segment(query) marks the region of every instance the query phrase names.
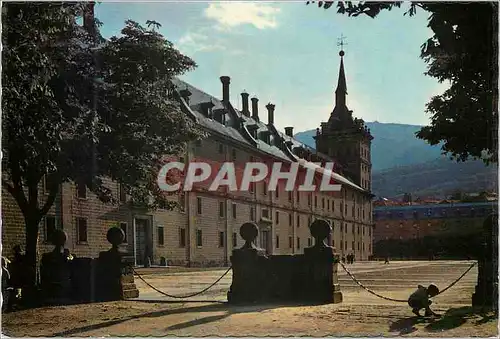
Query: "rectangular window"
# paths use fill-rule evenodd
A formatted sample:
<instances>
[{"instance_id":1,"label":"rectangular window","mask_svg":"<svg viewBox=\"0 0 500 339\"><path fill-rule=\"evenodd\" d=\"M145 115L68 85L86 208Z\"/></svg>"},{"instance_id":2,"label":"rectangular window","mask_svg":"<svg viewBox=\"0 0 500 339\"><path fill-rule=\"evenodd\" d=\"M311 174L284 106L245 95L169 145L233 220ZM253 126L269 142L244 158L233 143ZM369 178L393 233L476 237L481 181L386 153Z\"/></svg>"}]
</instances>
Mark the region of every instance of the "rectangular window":
<instances>
[{"instance_id":1,"label":"rectangular window","mask_svg":"<svg viewBox=\"0 0 500 339\"><path fill-rule=\"evenodd\" d=\"M289 215L289 226L293 226L293 217L291 213Z\"/></svg>"},{"instance_id":2,"label":"rectangular window","mask_svg":"<svg viewBox=\"0 0 500 339\"><path fill-rule=\"evenodd\" d=\"M346 216L347 214L347 202L345 205L345 211L344 212Z\"/></svg>"},{"instance_id":3,"label":"rectangular window","mask_svg":"<svg viewBox=\"0 0 500 339\"><path fill-rule=\"evenodd\" d=\"M224 242L225 244L224 237L224 232L222 231L220 232L219 233L219 247L224 247Z\"/></svg>"},{"instance_id":4,"label":"rectangular window","mask_svg":"<svg viewBox=\"0 0 500 339\"><path fill-rule=\"evenodd\" d=\"M279 186L277 185L275 193L275 197L278 198L279 198Z\"/></svg>"},{"instance_id":5,"label":"rectangular window","mask_svg":"<svg viewBox=\"0 0 500 339\"><path fill-rule=\"evenodd\" d=\"M218 146L218 150L220 154L223 154L224 152L224 145L221 143L219 143Z\"/></svg>"},{"instance_id":6,"label":"rectangular window","mask_svg":"<svg viewBox=\"0 0 500 339\"><path fill-rule=\"evenodd\" d=\"M291 201L292 201L293 195L292 191L289 191L288 194L288 200Z\"/></svg>"},{"instance_id":7,"label":"rectangular window","mask_svg":"<svg viewBox=\"0 0 500 339\"><path fill-rule=\"evenodd\" d=\"M162 226L158 226L157 228L158 244L159 246L163 246L164 244L164 227Z\"/></svg>"},{"instance_id":8,"label":"rectangular window","mask_svg":"<svg viewBox=\"0 0 500 339\"><path fill-rule=\"evenodd\" d=\"M335 242L333 238L332 241L332 247L335 247Z\"/></svg>"},{"instance_id":9,"label":"rectangular window","mask_svg":"<svg viewBox=\"0 0 500 339\"><path fill-rule=\"evenodd\" d=\"M308 247L311 247L311 238L308 238Z\"/></svg>"},{"instance_id":10,"label":"rectangular window","mask_svg":"<svg viewBox=\"0 0 500 339\"><path fill-rule=\"evenodd\" d=\"M297 237L297 249L300 249L300 239L301 238Z\"/></svg>"},{"instance_id":11,"label":"rectangular window","mask_svg":"<svg viewBox=\"0 0 500 339\"><path fill-rule=\"evenodd\" d=\"M55 216L46 216L45 219L45 239L47 242L51 242L54 233L57 228L56 225L56 220Z\"/></svg>"},{"instance_id":12,"label":"rectangular window","mask_svg":"<svg viewBox=\"0 0 500 339\"><path fill-rule=\"evenodd\" d=\"M314 199L314 207L317 207L317 196L315 196Z\"/></svg>"},{"instance_id":13,"label":"rectangular window","mask_svg":"<svg viewBox=\"0 0 500 339\"><path fill-rule=\"evenodd\" d=\"M236 248L237 246L237 233L235 232L233 232L232 243L233 244L233 248Z\"/></svg>"},{"instance_id":14,"label":"rectangular window","mask_svg":"<svg viewBox=\"0 0 500 339\"><path fill-rule=\"evenodd\" d=\"M300 201L300 193L298 190L297 195L297 203L301 202Z\"/></svg>"},{"instance_id":15,"label":"rectangular window","mask_svg":"<svg viewBox=\"0 0 500 339\"><path fill-rule=\"evenodd\" d=\"M197 197L197 214L200 215L202 214L202 202L201 197Z\"/></svg>"},{"instance_id":16,"label":"rectangular window","mask_svg":"<svg viewBox=\"0 0 500 339\"><path fill-rule=\"evenodd\" d=\"M234 202L232 205L232 215L234 219L237 218L237 206Z\"/></svg>"},{"instance_id":17,"label":"rectangular window","mask_svg":"<svg viewBox=\"0 0 500 339\"><path fill-rule=\"evenodd\" d=\"M87 241L87 230L88 232L87 225L87 220L84 218L77 218L77 225L78 243L86 243Z\"/></svg>"},{"instance_id":18,"label":"rectangular window","mask_svg":"<svg viewBox=\"0 0 500 339\"><path fill-rule=\"evenodd\" d=\"M54 174L46 174L45 173L43 182L44 186L44 193L48 194L50 191L50 190L52 187L57 185L57 183L55 179Z\"/></svg>"},{"instance_id":19,"label":"rectangular window","mask_svg":"<svg viewBox=\"0 0 500 339\"><path fill-rule=\"evenodd\" d=\"M297 227L300 227L300 217L301 216L297 215Z\"/></svg>"},{"instance_id":20,"label":"rectangular window","mask_svg":"<svg viewBox=\"0 0 500 339\"><path fill-rule=\"evenodd\" d=\"M123 184L119 184L119 201L123 203L127 202L126 201L126 195L125 188Z\"/></svg>"},{"instance_id":21,"label":"rectangular window","mask_svg":"<svg viewBox=\"0 0 500 339\"><path fill-rule=\"evenodd\" d=\"M290 235L289 237L289 248L292 248L293 246L293 239Z\"/></svg>"},{"instance_id":22,"label":"rectangular window","mask_svg":"<svg viewBox=\"0 0 500 339\"><path fill-rule=\"evenodd\" d=\"M249 189L250 193L254 193L255 191L255 183L253 182L252 181L249 185Z\"/></svg>"},{"instance_id":23,"label":"rectangular window","mask_svg":"<svg viewBox=\"0 0 500 339\"><path fill-rule=\"evenodd\" d=\"M311 206L311 198L312 200L311 194L308 194L308 206Z\"/></svg>"},{"instance_id":24,"label":"rectangular window","mask_svg":"<svg viewBox=\"0 0 500 339\"><path fill-rule=\"evenodd\" d=\"M251 221L255 221L255 211L254 207L250 207L250 219Z\"/></svg>"},{"instance_id":25,"label":"rectangular window","mask_svg":"<svg viewBox=\"0 0 500 339\"><path fill-rule=\"evenodd\" d=\"M352 241L352 250L355 250L355 241Z\"/></svg>"},{"instance_id":26,"label":"rectangular window","mask_svg":"<svg viewBox=\"0 0 500 339\"><path fill-rule=\"evenodd\" d=\"M179 207L181 212L185 212L186 203L186 199L185 194L183 191L179 196L179 203L180 207Z\"/></svg>"},{"instance_id":27,"label":"rectangular window","mask_svg":"<svg viewBox=\"0 0 500 339\"><path fill-rule=\"evenodd\" d=\"M279 246L279 237L280 236L276 235L276 247L278 250Z\"/></svg>"},{"instance_id":28,"label":"rectangular window","mask_svg":"<svg viewBox=\"0 0 500 339\"><path fill-rule=\"evenodd\" d=\"M179 231L179 246L183 248L184 247L186 246L186 229L184 228L180 228Z\"/></svg>"},{"instance_id":29,"label":"rectangular window","mask_svg":"<svg viewBox=\"0 0 500 339\"><path fill-rule=\"evenodd\" d=\"M235 161L236 161L237 155L236 151L234 148L232 151L232 160Z\"/></svg>"},{"instance_id":30,"label":"rectangular window","mask_svg":"<svg viewBox=\"0 0 500 339\"><path fill-rule=\"evenodd\" d=\"M224 211L225 207L225 206L224 202L219 202L219 217L223 218L225 215Z\"/></svg>"},{"instance_id":31,"label":"rectangular window","mask_svg":"<svg viewBox=\"0 0 500 339\"><path fill-rule=\"evenodd\" d=\"M87 193L85 184L81 183L78 183L77 186L77 197L80 198L84 199L87 198Z\"/></svg>"},{"instance_id":32,"label":"rectangular window","mask_svg":"<svg viewBox=\"0 0 500 339\"><path fill-rule=\"evenodd\" d=\"M277 210L275 214L276 220L276 224L279 224L279 213Z\"/></svg>"},{"instance_id":33,"label":"rectangular window","mask_svg":"<svg viewBox=\"0 0 500 339\"><path fill-rule=\"evenodd\" d=\"M120 222L120 227L124 233L125 237L124 238L124 243L127 243L128 242L127 237L127 223L125 222Z\"/></svg>"},{"instance_id":34,"label":"rectangular window","mask_svg":"<svg viewBox=\"0 0 500 339\"><path fill-rule=\"evenodd\" d=\"M325 209L325 200L326 199L322 198L322 209Z\"/></svg>"},{"instance_id":35,"label":"rectangular window","mask_svg":"<svg viewBox=\"0 0 500 339\"><path fill-rule=\"evenodd\" d=\"M196 242L198 247L202 247L202 230L197 230L196 233Z\"/></svg>"},{"instance_id":36,"label":"rectangular window","mask_svg":"<svg viewBox=\"0 0 500 339\"><path fill-rule=\"evenodd\" d=\"M266 195L267 195L267 183L265 182L263 182L263 194Z\"/></svg>"},{"instance_id":37,"label":"rectangular window","mask_svg":"<svg viewBox=\"0 0 500 339\"><path fill-rule=\"evenodd\" d=\"M347 240L346 242L345 240L344 245L345 250L347 250Z\"/></svg>"},{"instance_id":38,"label":"rectangular window","mask_svg":"<svg viewBox=\"0 0 500 339\"><path fill-rule=\"evenodd\" d=\"M269 219L269 210L267 209L262 209L262 217L265 218Z\"/></svg>"},{"instance_id":39,"label":"rectangular window","mask_svg":"<svg viewBox=\"0 0 500 339\"><path fill-rule=\"evenodd\" d=\"M327 200L327 210L330 210L330 200Z\"/></svg>"}]
</instances>

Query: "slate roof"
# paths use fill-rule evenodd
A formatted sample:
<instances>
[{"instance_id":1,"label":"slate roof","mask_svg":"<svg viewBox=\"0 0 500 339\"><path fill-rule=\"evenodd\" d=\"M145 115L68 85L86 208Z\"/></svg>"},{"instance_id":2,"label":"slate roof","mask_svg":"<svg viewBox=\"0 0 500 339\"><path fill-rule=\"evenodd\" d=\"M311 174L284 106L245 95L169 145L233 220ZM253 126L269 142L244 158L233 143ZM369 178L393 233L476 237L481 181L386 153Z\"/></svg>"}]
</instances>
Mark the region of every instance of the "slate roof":
<instances>
[{"instance_id":1,"label":"slate roof","mask_svg":"<svg viewBox=\"0 0 500 339\"><path fill-rule=\"evenodd\" d=\"M315 149L308 146L294 138L289 136L273 127L244 114L230 104L226 108L222 101L213 96L175 77L172 81L178 93L187 89L190 93L188 106L200 125L209 130L251 147L256 148L260 151L273 157L288 162L297 161L303 166L316 168L318 172L330 173L334 181L368 193L368 191L360 187L337 173L329 171L306 160L301 158L293 151L295 147L300 147L321 158L327 161L334 161L326 155L318 153ZM214 119L207 117L202 108L204 103L213 103L212 112L223 110L225 118L225 124L220 123ZM261 132L267 132L270 137L270 144L258 138ZM256 126L257 139L253 138L247 128L252 125ZM291 142L291 147L286 146L285 142Z\"/></svg>"}]
</instances>

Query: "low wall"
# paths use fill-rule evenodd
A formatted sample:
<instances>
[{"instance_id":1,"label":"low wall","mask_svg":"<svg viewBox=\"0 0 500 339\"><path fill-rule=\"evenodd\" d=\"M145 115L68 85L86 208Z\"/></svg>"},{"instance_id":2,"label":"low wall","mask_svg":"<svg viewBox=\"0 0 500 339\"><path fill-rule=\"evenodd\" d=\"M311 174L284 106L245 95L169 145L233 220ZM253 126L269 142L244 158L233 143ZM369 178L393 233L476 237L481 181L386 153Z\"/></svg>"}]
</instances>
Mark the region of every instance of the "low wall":
<instances>
[{"instance_id":1,"label":"low wall","mask_svg":"<svg viewBox=\"0 0 500 339\"><path fill-rule=\"evenodd\" d=\"M315 246L305 249L303 255L265 255L264 251L252 244L258 233L257 225L250 223L243 224L239 232L246 243L242 248L233 250L231 261L233 272L233 281L227 296L230 303L249 303L275 301L294 302L342 303L342 295L339 287L337 273L337 265L339 258L332 247L327 246L324 242L330 232L330 226L326 221L316 220L310 227L311 233L316 240Z\"/></svg>"},{"instance_id":2,"label":"low wall","mask_svg":"<svg viewBox=\"0 0 500 339\"><path fill-rule=\"evenodd\" d=\"M41 276L40 286L43 302L51 304L62 304L78 302L92 302L118 300L139 297L139 292L135 285L132 267L134 263L133 257L126 256L118 250L118 245L123 241L124 235L122 230L118 228L113 228L108 231L108 240L113 245L111 249L100 253L99 258L74 258L64 247L66 236L64 232L59 230L54 236L55 249L51 252L43 254L40 268Z\"/></svg>"}]
</instances>

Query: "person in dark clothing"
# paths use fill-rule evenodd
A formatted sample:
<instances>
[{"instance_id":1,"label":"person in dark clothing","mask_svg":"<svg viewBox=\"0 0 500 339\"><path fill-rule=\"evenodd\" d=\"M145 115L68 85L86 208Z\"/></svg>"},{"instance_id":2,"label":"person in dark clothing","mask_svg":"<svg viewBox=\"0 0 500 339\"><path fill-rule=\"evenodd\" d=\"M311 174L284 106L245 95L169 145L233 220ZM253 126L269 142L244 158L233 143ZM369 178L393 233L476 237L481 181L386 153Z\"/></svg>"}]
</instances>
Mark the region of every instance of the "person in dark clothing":
<instances>
[{"instance_id":1,"label":"person in dark clothing","mask_svg":"<svg viewBox=\"0 0 500 339\"><path fill-rule=\"evenodd\" d=\"M10 262L8 259L2 256L1 258L2 274L1 272L2 278L2 310L5 311L9 311L12 307L12 290L13 290L10 283L11 278L10 273L8 269L8 266Z\"/></svg>"},{"instance_id":2,"label":"person in dark clothing","mask_svg":"<svg viewBox=\"0 0 500 339\"><path fill-rule=\"evenodd\" d=\"M431 283L426 289L423 285L419 285L416 291L409 296L408 303L411 308L412 308L412 312L417 316L421 316L419 312L421 309L425 309L425 313L424 316L439 316L431 310L430 306L432 303L431 298L439 294L439 290L437 286Z\"/></svg>"}]
</instances>

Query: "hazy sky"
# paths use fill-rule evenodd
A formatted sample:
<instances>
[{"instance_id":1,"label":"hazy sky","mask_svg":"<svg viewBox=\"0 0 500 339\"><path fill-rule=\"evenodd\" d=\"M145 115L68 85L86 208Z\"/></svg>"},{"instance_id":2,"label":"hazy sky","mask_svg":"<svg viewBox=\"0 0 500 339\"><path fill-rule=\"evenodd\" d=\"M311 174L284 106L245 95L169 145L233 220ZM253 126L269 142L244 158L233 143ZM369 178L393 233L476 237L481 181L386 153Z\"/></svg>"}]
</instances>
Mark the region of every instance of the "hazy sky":
<instances>
[{"instance_id":1,"label":"hazy sky","mask_svg":"<svg viewBox=\"0 0 500 339\"><path fill-rule=\"evenodd\" d=\"M96 6L96 15L105 25L100 29L105 37L119 34L127 18L145 25L146 20L154 20L162 24L161 33L181 51L195 60L199 67L181 78L212 95L221 98L220 75L231 76L231 101L238 109L241 103L240 94L243 90L258 97L262 119L267 122L264 106L269 102L276 104L275 123L281 131L286 126L294 126L296 132L319 127L321 121L327 120L334 106L334 92L337 82L340 61L338 39L342 34L347 37L344 60L348 90L347 105L354 111L353 115L368 121L391 122L411 124L428 124L429 116L424 112L425 104L432 95L440 94L446 87L432 78L425 76L426 64L419 58L420 47L431 34L427 24L428 13L421 11L414 17L403 16L404 9L395 9L390 12L383 12L375 20L365 16L353 18L337 14L335 7L326 10L300 2L155 2L116 3L104 2Z\"/></svg>"}]
</instances>

